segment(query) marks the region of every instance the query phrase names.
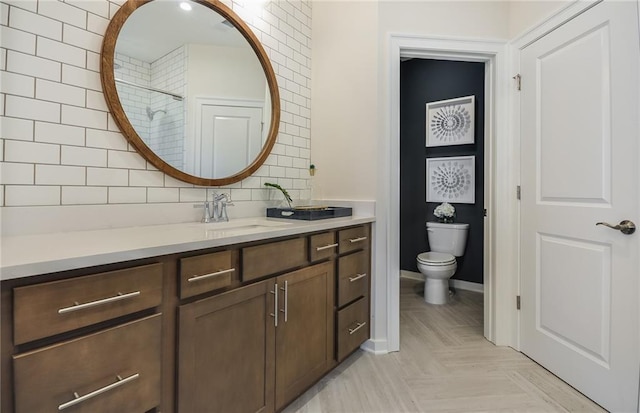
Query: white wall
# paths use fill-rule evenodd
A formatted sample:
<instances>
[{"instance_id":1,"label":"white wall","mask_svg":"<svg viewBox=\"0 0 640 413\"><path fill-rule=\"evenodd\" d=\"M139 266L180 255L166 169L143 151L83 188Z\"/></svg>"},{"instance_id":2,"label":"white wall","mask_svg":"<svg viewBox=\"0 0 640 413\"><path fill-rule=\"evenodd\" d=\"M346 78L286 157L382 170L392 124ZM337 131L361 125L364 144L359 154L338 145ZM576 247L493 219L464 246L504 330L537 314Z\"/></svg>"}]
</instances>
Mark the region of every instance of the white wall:
<instances>
[{"instance_id":1,"label":"white wall","mask_svg":"<svg viewBox=\"0 0 640 413\"><path fill-rule=\"evenodd\" d=\"M563 8L574 2L574 0L559 0L541 1L519 0L511 0L509 4L509 38L512 39L530 29Z\"/></svg>"},{"instance_id":2,"label":"white wall","mask_svg":"<svg viewBox=\"0 0 640 413\"><path fill-rule=\"evenodd\" d=\"M190 212L192 203L204 200L205 190L173 179L156 170L136 153L126 142L108 112L100 83L100 53L103 37L110 19L123 1L94 0L90 1L15 0L0 2L0 96L2 120L0 206L4 206L2 216L13 223L17 208L31 208L25 216L50 216L61 208L88 205L99 207L127 204L183 204ZM242 182L228 187L238 207L230 212L242 210L242 201L259 203L272 195L263 185L264 181L276 181L288 189L293 198L307 198L308 165L310 157L311 6L308 0L284 0L265 4L259 9L252 3L243 9L245 2L233 3L233 8L249 24L269 55L277 75L282 102L280 133L272 154L262 168ZM91 225L125 226L120 207L109 220L103 219L111 209L100 208L101 219L96 219ZM191 220L197 213L182 217L171 216L177 220Z\"/></svg>"}]
</instances>

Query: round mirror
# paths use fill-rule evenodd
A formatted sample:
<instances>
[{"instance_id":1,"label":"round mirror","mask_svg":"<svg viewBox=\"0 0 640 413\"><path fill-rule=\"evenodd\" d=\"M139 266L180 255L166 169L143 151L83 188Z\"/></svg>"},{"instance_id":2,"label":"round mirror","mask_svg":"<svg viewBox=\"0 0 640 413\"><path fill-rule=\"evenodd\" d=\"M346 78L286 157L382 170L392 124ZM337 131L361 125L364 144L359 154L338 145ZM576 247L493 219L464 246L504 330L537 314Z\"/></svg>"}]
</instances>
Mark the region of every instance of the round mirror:
<instances>
[{"instance_id":1,"label":"round mirror","mask_svg":"<svg viewBox=\"0 0 640 413\"><path fill-rule=\"evenodd\" d=\"M240 181L258 169L267 158L275 142L279 126L280 102L275 74L265 51L249 28L233 11L216 0L128 0L116 13L108 26L103 43L101 65L101 78L107 104L120 130L141 155L160 170L175 178L198 185L218 186Z\"/></svg>"}]
</instances>

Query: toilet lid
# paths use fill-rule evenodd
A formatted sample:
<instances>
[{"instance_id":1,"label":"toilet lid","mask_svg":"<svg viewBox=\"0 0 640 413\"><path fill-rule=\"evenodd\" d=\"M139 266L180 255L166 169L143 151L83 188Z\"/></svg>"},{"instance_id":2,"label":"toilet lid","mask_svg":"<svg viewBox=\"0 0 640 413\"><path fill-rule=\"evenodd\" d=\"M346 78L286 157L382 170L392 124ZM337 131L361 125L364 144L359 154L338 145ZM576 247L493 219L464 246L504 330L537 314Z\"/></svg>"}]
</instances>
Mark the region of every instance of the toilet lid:
<instances>
[{"instance_id":1,"label":"toilet lid","mask_svg":"<svg viewBox=\"0 0 640 413\"><path fill-rule=\"evenodd\" d=\"M456 261L455 257L451 254L435 252L426 252L418 255L417 260L420 262L431 265L449 265L455 263Z\"/></svg>"}]
</instances>

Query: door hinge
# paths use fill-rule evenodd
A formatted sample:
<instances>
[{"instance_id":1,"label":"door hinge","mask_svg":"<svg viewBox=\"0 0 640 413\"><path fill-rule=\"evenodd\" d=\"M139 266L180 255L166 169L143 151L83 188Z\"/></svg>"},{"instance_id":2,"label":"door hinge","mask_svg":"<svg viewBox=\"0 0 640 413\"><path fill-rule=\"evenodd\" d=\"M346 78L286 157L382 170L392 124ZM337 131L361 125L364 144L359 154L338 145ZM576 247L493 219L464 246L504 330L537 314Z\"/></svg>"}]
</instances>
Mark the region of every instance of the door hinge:
<instances>
[{"instance_id":1,"label":"door hinge","mask_svg":"<svg viewBox=\"0 0 640 413\"><path fill-rule=\"evenodd\" d=\"M516 82L516 88L519 92L521 89L521 76L520 74L516 74L513 78Z\"/></svg>"},{"instance_id":2,"label":"door hinge","mask_svg":"<svg viewBox=\"0 0 640 413\"><path fill-rule=\"evenodd\" d=\"M521 187L519 184L517 187L516 196L517 194L517 199L520 200L521 200Z\"/></svg>"},{"instance_id":3,"label":"door hinge","mask_svg":"<svg viewBox=\"0 0 640 413\"><path fill-rule=\"evenodd\" d=\"M516 304L517 310L520 310L521 308L521 296L518 295L516 298Z\"/></svg>"},{"instance_id":4,"label":"door hinge","mask_svg":"<svg viewBox=\"0 0 640 413\"><path fill-rule=\"evenodd\" d=\"M487 209L485 209L487 208L483 209L483 216L486 217L487 217L488 213L487 214Z\"/></svg>"}]
</instances>

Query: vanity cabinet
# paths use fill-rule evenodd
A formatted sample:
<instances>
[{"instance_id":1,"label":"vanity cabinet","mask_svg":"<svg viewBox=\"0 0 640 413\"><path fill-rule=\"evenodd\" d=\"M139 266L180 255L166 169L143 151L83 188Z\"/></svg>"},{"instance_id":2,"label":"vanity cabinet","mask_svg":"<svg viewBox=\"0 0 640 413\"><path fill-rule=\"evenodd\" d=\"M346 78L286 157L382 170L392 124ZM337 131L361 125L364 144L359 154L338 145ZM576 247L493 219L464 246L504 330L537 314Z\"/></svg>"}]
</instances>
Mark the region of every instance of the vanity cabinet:
<instances>
[{"instance_id":1,"label":"vanity cabinet","mask_svg":"<svg viewBox=\"0 0 640 413\"><path fill-rule=\"evenodd\" d=\"M275 412L283 409L356 349L369 337L370 269L370 224L364 224L279 238L194 250L89 268L2 281L0 293L1 413L34 413L54 411L85 412L176 413L215 412Z\"/></svg>"},{"instance_id":2,"label":"vanity cabinet","mask_svg":"<svg viewBox=\"0 0 640 413\"><path fill-rule=\"evenodd\" d=\"M161 393L161 353L162 315L154 309L162 302L162 264L158 263L62 280L19 286L12 289L13 298L9 312L13 317L12 352L13 394L14 412L29 413L57 411L82 412L109 412L113 411L146 412L160 405ZM3 319L3 347L7 345L6 336L9 332ZM3 349L3 370L7 360ZM8 298L3 290L3 300Z\"/></svg>"},{"instance_id":3,"label":"vanity cabinet","mask_svg":"<svg viewBox=\"0 0 640 413\"><path fill-rule=\"evenodd\" d=\"M275 340L274 309L275 301L274 292L275 280L267 280L191 303L179 306L178 355L177 369L178 377L178 412L274 412L274 381L275 365L274 352Z\"/></svg>"},{"instance_id":4,"label":"vanity cabinet","mask_svg":"<svg viewBox=\"0 0 640 413\"><path fill-rule=\"evenodd\" d=\"M306 268L181 306L179 310L178 377L178 403L180 412L271 412L285 406L320 378L333 366L334 342L333 313L334 274L330 262Z\"/></svg>"},{"instance_id":5,"label":"vanity cabinet","mask_svg":"<svg viewBox=\"0 0 640 413\"><path fill-rule=\"evenodd\" d=\"M370 337L369 319L370 293L370 226L364 225L338 231L339 253L338 261L336 313L336 338L337 342L336 357L337 362L342 361Z\"/></svg>"}]
</instances>

